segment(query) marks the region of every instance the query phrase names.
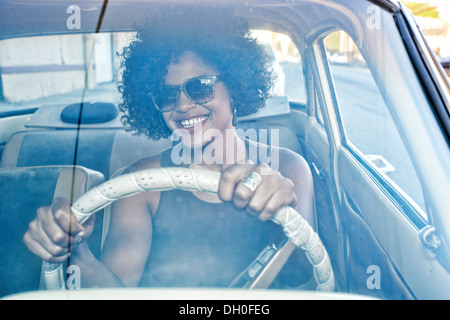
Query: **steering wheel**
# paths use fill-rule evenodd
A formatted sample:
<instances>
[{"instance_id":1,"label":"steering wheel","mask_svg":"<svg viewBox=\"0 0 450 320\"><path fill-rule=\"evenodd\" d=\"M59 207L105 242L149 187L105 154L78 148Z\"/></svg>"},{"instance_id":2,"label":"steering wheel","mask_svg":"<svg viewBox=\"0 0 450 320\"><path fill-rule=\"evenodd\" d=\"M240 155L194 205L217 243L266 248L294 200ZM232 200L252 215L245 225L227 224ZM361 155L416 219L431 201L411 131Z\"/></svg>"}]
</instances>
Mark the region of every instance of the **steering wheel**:
<instances>
[{"instance_id":1,"label":"steering wheel","mask_svg":"<svg viewBox=\"0 0 450 320\"><path fill-rule=\"evenodd\" d=\"M117 200L143 192L152 191L164 191L176 189L187 191L199 191L217 194L220 176L221 173L207 170L176 167L171 168L163 168L149 169L126 174L114 178L90 190L73 203L71 209L76 219L81 223L85 222L91 215ZM278 210L271 220L280 225L287 237L280 248L276 250L268 249L259 256L251 268L257 273L251 282L244 287L251 288L267 288L275 278L293 251L297 247L305 251L307 257L313 268L313 272L317 285L316 290L321 291L333 291L335 285L333 272L330 260L326 250L317 234L303 217L289 205ZM64 289L64 280L62 270L62 264L55 264L43 261L44 281L47 289Z\"/></svg>"}]
</instances>

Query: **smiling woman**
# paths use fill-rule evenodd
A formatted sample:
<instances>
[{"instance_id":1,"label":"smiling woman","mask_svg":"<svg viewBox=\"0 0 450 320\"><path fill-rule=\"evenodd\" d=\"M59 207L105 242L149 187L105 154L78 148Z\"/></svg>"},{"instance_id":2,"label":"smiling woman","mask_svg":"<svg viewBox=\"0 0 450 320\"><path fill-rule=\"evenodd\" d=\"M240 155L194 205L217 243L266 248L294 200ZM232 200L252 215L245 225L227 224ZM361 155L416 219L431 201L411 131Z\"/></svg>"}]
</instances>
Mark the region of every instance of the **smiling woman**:
<instances>
[{"instance_id":1,"label":"smiling woman","mask_svg":"<svg viewBox=\"0 0 450 320\"><path fill-rule=\"evenodd\" d=\"M174 10L163 8L159 15L138 31L136 38L122 53L123 73L119 88L122 93L122 101L118 107L124 112L123 121L128 129L155 139L178 134L185 151L194 156L189 162L177 163L170 148L159 155L143 158L125 169L124 174L155 168L189 166L221 172L217 194L173 191L142 193L119 200L113 204L109 230L99 261L92 253L84 240L92 233L92 218L82 225L75 222L68 227L70 212L67 201L57 199L51 206L40 208L24 237L25 244L34 253L48 261L61 262L70 254L71 263L80 266L83 283L87 286L202 286L225 287L231 284L266 246L274 242L281 243L285 234L268 222L280 209L291 206L299 210L310 225L314 225L313 208L313 186L309 167L303 158L290 150L256 143L240 137L235 127L237 116L253 113L264 106L271 90L273 77L266 51L250 34L247 23L227 9L196 9L180 7ZM303 251L298 250L293 253L286 269L291 275L287 278L280 275L278 285L294 287L308 282L312 276L312 269ZM266 163L249 157L251 146L277 154L280 171L275 171ZM61 237L72 242L70 248L62 246ZM325 282L332 287L332 276L329 272ZM299 218L289 224L304 226Z\"/></svg>"},{"instance_id":2,"label":"smiling woman","mask_svg":"<svg viewBox=\"0 0 450 320\"><path fill-rule=\"evenodd\" d=\"M161 97L169 64L180 59L184 52L193 52L208 69L209 73L197 74L203 76L220 75L220 81L226 85L238 117L253 113L265 105L265 101L269 96L273 78L270 68L270 58L262 46L257 44L256 40L250 36L250 32L245 21L233 15L231 10L219 10L215 12L207 10L180 7L175 10L163 10L139 30L135 40L122 53L123 76L119 88L123 95L123 101L120 107L125 113L124 124L131 129L144 134L151 138L164 138L169 136L171 132L156 108L152 97L156 98ZM167 26L166 21L178 21L175 25Z\"/></svg>"},{"instance_id":3,"label":"smiling woman","mask_svg":"<svg viewBox=\"0 0 450 320\"><path fill-rule=\"evenodd\" d=\"M206 143L211 142L212 136L207 132L212 129L218 130L223 137L226 135L226 130L231 130L233 127L232 123L233 115L236 111L236 107L231 105L231 100L226 86L220 80L216 85L217 71L213 68L207 65L193 53L189 51L182 54L176 63L172 63L168 66L165 81L168 87L174 87L178 82L182 81L183 85L199 80L210 84L201 86L197 91L186 95L184 92L175 94L177 98L171 103L171 109L166 110L162 109L164 119L166 124L172 132L178 129L185 129L177 131L182 134L181 138L183 143L193 148L202 148ZM193 95L199 95L201 99L193 99ZM233 139L238 138L235 134Z\"/></svg>"},{"instance_id":4,"label":"smiling woman","mask_svg":"<svg viewBox=\"0 0 450 320\"><path fill-rule=\"evenodd\" d=\"M63 0L1 0L0 5L0 191L0 257L0 296L43 288L90 288L86 290L39 291L36 296L68 298L99 294L89 287L100 287L113 297L192 298L200 290L204 298L250 298L263 293L265 300L279 297L279 290L229 290L239 288L283 288L282 296L288 299L323 298L321 294L297 290L323 288L320 284L334 284L339 299L344 292L389 299L448 299L450 283L450 197L450 101L447 79L408 10L400 1L384 0L150 0L80 1L74 7ZM322 243L329 256L329 264L313 249ZM299 231L305 220L314 228L315 233ZM101 209L89 219L87 203ZM109 286L146 287L137 289L105 290ZM46 281L61 276L57 287ZM279 222L279 211L291 218ZM71 218L82 211L80 223ZM292 239L310 240L306 246Z\"/></svg>"}]
</instances>

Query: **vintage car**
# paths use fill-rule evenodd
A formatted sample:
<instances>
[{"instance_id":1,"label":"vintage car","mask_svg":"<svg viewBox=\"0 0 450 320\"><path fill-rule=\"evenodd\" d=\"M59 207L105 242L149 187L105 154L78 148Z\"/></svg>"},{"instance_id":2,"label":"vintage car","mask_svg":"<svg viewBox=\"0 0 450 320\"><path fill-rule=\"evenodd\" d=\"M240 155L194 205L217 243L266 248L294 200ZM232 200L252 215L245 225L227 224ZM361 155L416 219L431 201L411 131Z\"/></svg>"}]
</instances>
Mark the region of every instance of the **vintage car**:
<instances>
[{"instance_id":1,"label":"vintage car","mask_svg":"<svg viewBox=\"0 0 450 320\"><path fill-rule=\"evenodd\" d=\"M1 0L0 5L0 210L0 297L10 299L107 298L182 299L186 298L229 299L253 298L276 299L342 299L365 298L396 299L450 299L450 116L450 86L444 70L424 39L410 12L400 1L388 0L108 0L22 0ZM116 54L132 39L136 27L162 5L230 7L248 21L257 40L271 45L277 65L282 68L283 88L269 99L264 109L238 120L243 133L257 132L251 139L289 149L301 155L308 162L314 180L316 233L326 251L328 292L294 289L267 289L292 250L292 240L265 250L230 288L185 288L168 292L161 288L107 289L97 296L94 289L84 289L77 278L80 271L73 265L56 265L44 262L25 247L23 237L38 208L50 204L55 197L63 196L75 203L82 195L109 180L120 186L121 170L140 158L157 154L173 145L171 139L151 140L124 130L118 107L121 97L116 85L120 78L120 66ZM99 255L108 232L109 209L107 202L97 206L95 231L87 241L94 254Z\"/></svg>"}]
</instances>

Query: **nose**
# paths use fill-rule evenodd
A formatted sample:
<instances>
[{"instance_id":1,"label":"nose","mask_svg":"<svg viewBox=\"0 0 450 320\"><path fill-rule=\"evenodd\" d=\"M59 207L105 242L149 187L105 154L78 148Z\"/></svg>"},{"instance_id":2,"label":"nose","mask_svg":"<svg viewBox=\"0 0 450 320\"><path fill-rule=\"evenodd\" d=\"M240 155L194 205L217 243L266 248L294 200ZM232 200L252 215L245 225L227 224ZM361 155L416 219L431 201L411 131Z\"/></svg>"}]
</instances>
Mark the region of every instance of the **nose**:
<instances>
[{"instance_id":1,"label":"nose","mask_svg":"<svg viewBox=\"0 0 450 320\"><path fill-rule=\"evenodd\" d=\"M194 107L195 107L195 103L190 100L183 91L180 91L179 94L178 102L175 108L175 111L182 113L188 112L188 111Z\"/></svg>"}]
</instances>

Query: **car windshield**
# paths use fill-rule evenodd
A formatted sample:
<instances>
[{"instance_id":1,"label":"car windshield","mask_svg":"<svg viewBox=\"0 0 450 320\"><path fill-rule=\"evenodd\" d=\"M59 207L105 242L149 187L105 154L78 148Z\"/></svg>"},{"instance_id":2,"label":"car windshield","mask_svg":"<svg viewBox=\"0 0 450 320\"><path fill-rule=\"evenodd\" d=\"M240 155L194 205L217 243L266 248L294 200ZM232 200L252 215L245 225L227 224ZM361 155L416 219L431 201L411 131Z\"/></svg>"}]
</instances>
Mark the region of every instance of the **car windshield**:
<instances>
[{"instance_id":1,"label":"car windshield","mask_svg":"<svg viewBox=\"0 0 450 320\"><path fill-rule=\"evenodd\" d=\"M387 299L450 299L450 255L447 245L449 230L450 155L448 141L448 81L423 39L406 6L388 1L262 1L219 1L213 7L206 1L168 2L154 0L147 5L141 1L118 1L72 5L56 0L53 6L9 1L0 4L13 13L0 24L0 118L0 223L3 227L0 242L0 298L30 292L50 294L50 289L78 289L113 287L189 289L220 288L218 296L234 289L270 289L268 294L283 291L287 297L320 298L319 291L335 292L335 298L365 297ZM46 13L47 21L36 21L31 12ZM150 290L149 298L161 293Z\"/></svg>"},{"instance_id":2,"label":"car windshield","mask_svg":"<svg viewBox=\"0 0 450 320\"><path fill-rule=\"evenodd\" d=\"M135 36L135 32L108 32L96 34L69 34L46 36L24 37L2 40L0 48L2 59L2 99L0 103L1 111L7 111L50 104L67 104L79 102L82 98L86 101L105 101L118 104L121 97L116 85L120 78L120 62L117 53L121 52ZM303 75L300 71L301 58L296 47L288 36L280 33L267 30L252 30L252 36L258 40L270 56L272 66L276 75L273 95L278 96L288 96L290 100L305 104L306 98ZM88 72L90 76L86 77L86 56L90 57ZM20 89L19 83L27 87L27 90ZM287 73L289 77L289 82L285 80Z\"/></svg>"}]
</instances>

